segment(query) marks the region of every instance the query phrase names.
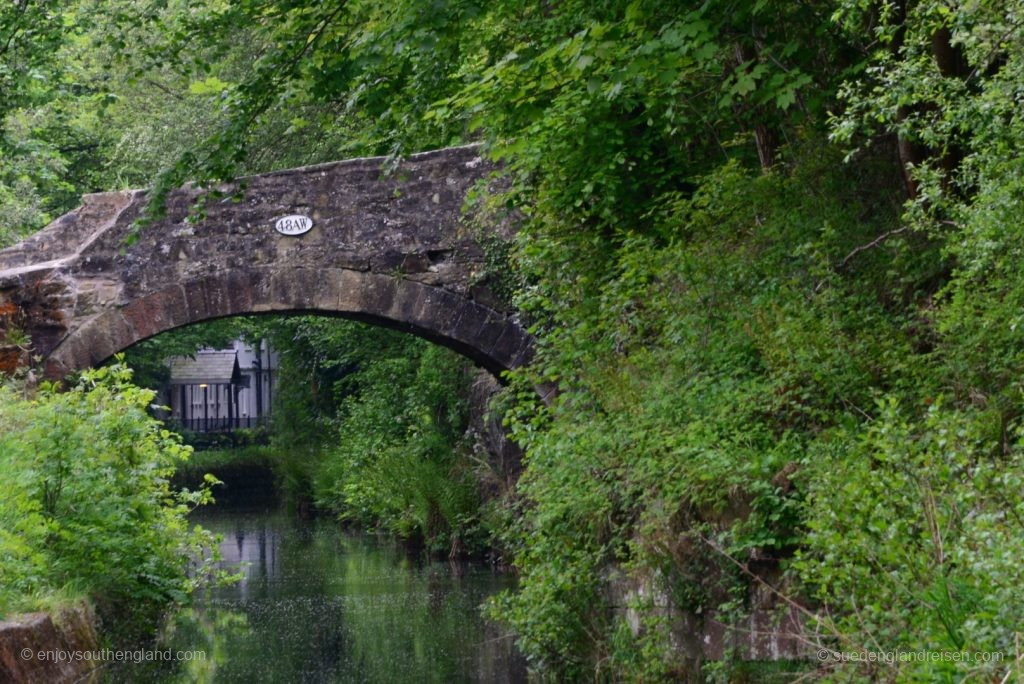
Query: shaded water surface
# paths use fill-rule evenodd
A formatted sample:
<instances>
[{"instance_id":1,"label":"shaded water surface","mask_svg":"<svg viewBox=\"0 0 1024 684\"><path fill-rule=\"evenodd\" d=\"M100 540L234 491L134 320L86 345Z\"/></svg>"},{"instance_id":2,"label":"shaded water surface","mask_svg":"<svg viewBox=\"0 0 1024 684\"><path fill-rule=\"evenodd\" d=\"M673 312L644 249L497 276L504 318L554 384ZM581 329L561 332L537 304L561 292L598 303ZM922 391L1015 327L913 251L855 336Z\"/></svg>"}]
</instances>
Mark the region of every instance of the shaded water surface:
<instances>
[{"instance_id":1,"label":"shaded water surface","mask_svg":"<svg viewBox=\"0 0 1024 684\"><path fill-rule=\"evenodd\" d=\"M487 597L510 585L510 578L492 572L487 566L418 560L387 540L344 531L332 520L301 521L271 503L260 505L223 503L194 515L194 521L222 536L223 568L243 573L244 578L235 585L207 590L195 597L194 605L173 617L159 648L206 651L206 660L180 663L174 668L140 665L109 674L110 681L183 682L456 682L460 681L517 682L526 680L525 667L510 638L481 617L479 607Z\"/></svg>"}]
</instances>

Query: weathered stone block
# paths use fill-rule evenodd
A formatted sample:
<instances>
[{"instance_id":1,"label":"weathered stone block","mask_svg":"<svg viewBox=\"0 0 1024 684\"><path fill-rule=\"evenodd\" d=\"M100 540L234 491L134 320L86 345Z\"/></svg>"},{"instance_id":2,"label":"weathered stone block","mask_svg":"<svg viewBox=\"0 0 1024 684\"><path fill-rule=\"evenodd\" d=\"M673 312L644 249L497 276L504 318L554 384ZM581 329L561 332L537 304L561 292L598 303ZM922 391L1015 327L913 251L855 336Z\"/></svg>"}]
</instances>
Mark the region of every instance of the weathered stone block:
<instances>
[{"instance_id":1,"label":"weathered stone block","mask_svg":"<svg viewBox=\"0 0 1024 684\"><path fill-rule=\"evenodd\" d=\"M427 271L431 265L431 261L427 254L423 253L418 253L414 254L408 254L403 257L400 266L400 270L404 273L408 274L413 273L421 273Z\"/></svg>"},{"instance_id":2,"label":"weathered stone block","mask_svg":"<svg viewBox=\"0 0 1024 684\"><path fill-rule=\"evenodd\" d=\"M108 359L116 353L125 349L138 341L135 333L120 311L115 310L102 313L83 330L84 338L90 359L89 366L96 366Z\"/></svg>"},{"instance_id":3,"label":"weathered stone block","mask_svg":"<svg viewBox=\"0 0 1024 684\"><path fill-rule=\"evenodd\" d=\"M354 312L367 314L374 317L387 317L392 310L398 288L399 281L395 278L372 273L366 273L359 280L359 289L357 295L358 304L352 309Z\"/></svg>"},{"instance_id":4,"label":"weathered stone block","mask_svg":"<svg viewBox=\"0 0 1024 684\"><path fill-rule=\"evenodd\" d=\"M80 604L66 607L59 611L56 620L47 613L35 613L19 616L0 623L0 681L21 684L53 684L79 682L87 683L97 681L99 662L91 659L59 659L45 653L94 652L100 650L94 613L88 605Z\"/></svg>"},{"instance_id":5,"label":"weathered stone block","mask_svg":"<svg viewBox=\"0 0 1024 684\"><path fill-rule=\"evenodd\" d=\"M482 350L489 355L501 336L505 333L507 320L505 316L489 310L484 322L479 330L467 341Z\"/></svg>"},{"instance_id":6,"label":"weathered stone block","mask_svg":"<svg viewBox=\"0 0 1024 684\"><path fill-rule=\"evenodd\" d=\"M187 281L182 284L188 311L189 322L197 322L231 314L230 301L225 291L222 276L212 275Z\"/></svg>"},{"instance_id":7,"label":"weathered stone block","mask_svg":"<svg viewBox=\"0 0 1024 684\"><path fill-rule=\"evenodd\" d=\"M135 332L138 339L143 339L184 324L190 319L183 289L178 285L172 285L147 296L134 300L122 309L123 316Z\"/></svg>"},{"instance_id":8,"label":"weathered stone block","mask_svg":"<svg viewBox=\"0 0 1024 684\"><path fill-rule=\"evenodd\" d=\"M451 321L445 326L438 329L441 334L465 344L477 345L481 339L480 334L490 320L497 317L497 313L470 301L463 300L459 308L459 316ZM493 344L494 340L491 340L489 344ZM487 344L486 340L483 344Z\"/></svg>"},{"instance_id":9,"label":"weathered stone block","mask_svg":"<svg viewBox=\"0 0 1024 684\"><path fill-rule=\"evenodd\" d=\"M245 269L232 269L223 274L220 279L223 295L226 299L226 308L230 314L240 314L252 312L259 292L263 289L264 274Z\"/></svg>"},{"instance_id":10,"label":"weathered stone block","mask_svg":"<svg viewBox=\"0 0 1024 684\"><path fill-rule=\"evenodd\" d=\"M488 354L506 368L512 367L512 362L521 348L524 338L521 329L512 320L506 320L504 328L498 339L490 350Z\"/></svg>"}]
</instances>

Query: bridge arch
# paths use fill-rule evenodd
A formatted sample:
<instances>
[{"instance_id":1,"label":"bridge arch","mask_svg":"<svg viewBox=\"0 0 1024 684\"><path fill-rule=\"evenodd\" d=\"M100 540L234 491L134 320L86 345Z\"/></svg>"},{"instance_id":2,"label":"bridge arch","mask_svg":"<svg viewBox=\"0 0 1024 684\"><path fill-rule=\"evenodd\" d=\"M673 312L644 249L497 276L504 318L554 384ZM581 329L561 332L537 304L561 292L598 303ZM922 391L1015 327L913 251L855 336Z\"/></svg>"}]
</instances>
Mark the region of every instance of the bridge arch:
<instances>
[{"instance_id":1,"label":"bridge arch","mask_svg":"<svg viewBox=\"0 0 1024 684\"><path fill-rule=\"evenodd\" d=\"M383 158L356 159L253 176L223 188L215 201L190 185L169 194L166 217L143 229L134 242L128 239L147 201L145 191L130 191L87 195L82 206L21 243L0 252L0 371L28 362L24 334L30 336L32 353L43 357L47 375L54 378L95 365L139 341L174 328L216 318L271 312L313 313L340 316L404 330L452 348L496 374L528 361L533 341L516 316L488 287L482 237L512 239L514 224L492 220L484 226L463 210L468 192L487 177L488 167L473 146L419 153L390 170ZM197 202L206 202L198 219L194 210ZM281 218L302 217L282 224Z\"/></svg>"},{"instance_id":2,"label":"bridge arch","mask_svg":"<svg viewBox=\"0 0 1024 684\"><path fill-rule=\"evenodd\" d=\"M526 362L531 350L531 339L513 319L473 301L439 288L388 275L342 269L289 268L278 271L270 269L248 269L223 272L163 288L94 317L63 339L48 357L47 374L55 377L96 365L140 341L172 329L217 318L264 313L302 313L337 316L402 330L456 350L496 375Z\"/></svg>"}]
</instances>

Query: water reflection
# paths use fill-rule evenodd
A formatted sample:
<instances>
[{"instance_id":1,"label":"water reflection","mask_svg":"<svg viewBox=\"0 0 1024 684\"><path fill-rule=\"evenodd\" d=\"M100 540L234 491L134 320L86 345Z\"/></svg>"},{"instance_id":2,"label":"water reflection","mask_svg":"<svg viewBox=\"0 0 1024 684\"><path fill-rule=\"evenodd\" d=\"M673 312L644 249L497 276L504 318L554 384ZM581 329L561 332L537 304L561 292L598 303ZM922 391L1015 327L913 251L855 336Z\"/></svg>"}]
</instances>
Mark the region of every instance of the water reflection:
<instances>
[{"instance_id":1,"label":"water reflection","mask_svg":"<svg viewBox=\"0 0 1024 684\"><path fill-rule=\"evenodd\" d=\"M344 532L331 520L300 522L275 507L258 509L218 506L195 516L196 522L222 535L223 568L242 571L242 581L232 586L209 590L196 597L195 605L172 619L164 639L166 649L206 651L207 660L179 664L178 669L137 667L133 671L111 674L112 680L172 682L354 682L458 681L515 682L526 680L525 667L510 638L480 616L479 605L511 581L478 564L452 566L446 562L417 562L392 543L369 536Z\"/></svg>"}]
</instances>

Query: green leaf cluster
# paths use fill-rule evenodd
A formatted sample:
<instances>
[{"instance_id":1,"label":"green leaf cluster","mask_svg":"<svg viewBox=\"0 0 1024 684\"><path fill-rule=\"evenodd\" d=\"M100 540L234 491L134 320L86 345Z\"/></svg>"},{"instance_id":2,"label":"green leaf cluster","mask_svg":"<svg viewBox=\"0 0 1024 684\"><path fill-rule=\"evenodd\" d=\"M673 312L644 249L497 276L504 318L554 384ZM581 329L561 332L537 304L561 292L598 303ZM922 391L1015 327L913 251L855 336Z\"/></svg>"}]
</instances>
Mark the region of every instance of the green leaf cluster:
<instances>
[{"instance_id":1,"label":"green leaf cluster","mask_svg":"<svg viewBox=\"0 0 1024 684\"><path fill-rule=\"evenodd\" d=\"M85 372L77 385L65 391L46 385L28 396L11 381L0 385L0 471L4 472L5 492L0 501L0 615L31 608L51 594L72 593L92 598L105 610L123 609L139 617L138 626L145 627L169 603L186 601L193 586L201 580L212 538L200 529L190 530L185 516L195 506L209 500L209 491L173 492L168 482L177 464L186 460L191 450L147 413L154 394L130 384L130 370L118 365Z\"/></svg>"},{"instance_id":2,"label":"green leaf cluster","mask_svg":"<svg viewBox=\"0 0 1024 684\"><path fill-rule=\"evenodd\" d=\"M472 374L469 362L451 351L403 333L336 319L303 316L272 319L266 325L266 333L281 359L272 418L272 445L279 477L292 498L312 500L318 507L335 513L342 520L386 531L422 544L430 551L457 554L479 551L486 540L476 463L467 434L467 396Z\"/></svg>"}]
</instances>

